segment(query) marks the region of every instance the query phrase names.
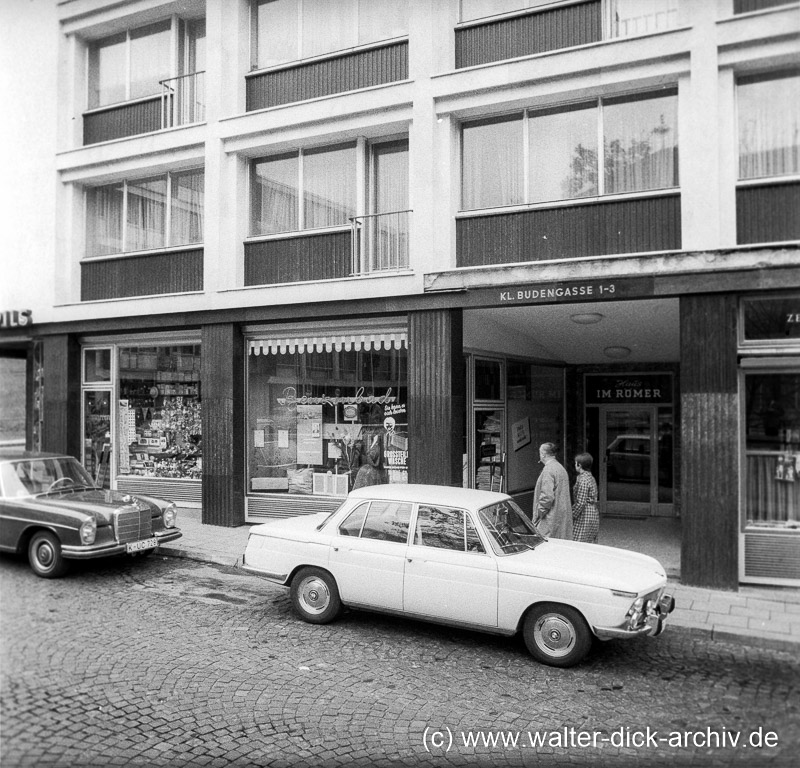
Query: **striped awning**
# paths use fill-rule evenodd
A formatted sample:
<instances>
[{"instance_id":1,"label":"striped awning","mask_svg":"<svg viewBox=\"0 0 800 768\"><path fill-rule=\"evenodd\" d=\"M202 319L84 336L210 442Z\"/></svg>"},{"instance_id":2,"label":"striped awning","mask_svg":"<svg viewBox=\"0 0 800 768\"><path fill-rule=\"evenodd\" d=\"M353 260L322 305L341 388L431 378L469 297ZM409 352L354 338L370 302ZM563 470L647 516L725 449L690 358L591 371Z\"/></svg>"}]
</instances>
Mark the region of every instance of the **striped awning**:
<instances>
[{"instance_id":1,"label":"striped awning","mask_svg":"<svg viewBox=\"0 0 800 768\"><path fill-rule=\"evenodd\" d=\"M309 352L380 350L400 349L407 347L407 334L405 330L399 329L385 330L376 331L339 333L330 333L322 335L283 335L249 339L249 350L251 354L287 354Z\"/></svg>"}]
</instances>

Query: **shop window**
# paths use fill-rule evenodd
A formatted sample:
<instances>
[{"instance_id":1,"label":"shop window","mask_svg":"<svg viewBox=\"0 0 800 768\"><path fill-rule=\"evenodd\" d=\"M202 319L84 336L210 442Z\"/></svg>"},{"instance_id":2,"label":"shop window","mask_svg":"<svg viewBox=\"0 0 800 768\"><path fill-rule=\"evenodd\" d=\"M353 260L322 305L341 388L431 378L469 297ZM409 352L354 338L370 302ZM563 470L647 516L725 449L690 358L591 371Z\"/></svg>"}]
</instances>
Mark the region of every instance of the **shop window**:
<instances>
[{"instance_id":1,"label":"shop window","mask_svg":"<svg viewBox=\"0 0 800 768\"><path fill-rule=\"evenodd\" d=\"M203 238L204 170L194 170L167 174L145 179L126 181L87 189L87 256L92 257L144 250L201 243Z\"/></svg>"},{"instance_id":2,"label":"shop window","mask_svg":"<svg viewBox=\"0 0 800 768\"><path fill-rule=\"evenodd\" d=\"M104 348L102 349L88 349L84 350L84 377L83 379L85 383L99 383L111 381L111 348Z\"/></svg>"},{"instance_id":3,"label":"shop window","mask_svg":"<svg viewBox=\"0 0 800 768\"><path fill-rule=\"evenodd\" d=\"M745 432L745 477L746 481L745 524L747 528L772 528L800 530L800 371L782 371L778 372L748 372L744 374Z\"/></svg>"},{"instance_id":4,"label":"shop window","mask_svg":"<svg viewBox=\"0 0 800 768\"><path fill-rule=\"evenodd\" d=\"M742 326L743 338L739 341L744 346L798 346L800 342L800 294L767 297L747 298L742 301Z\"/></svg>"},{"instance_id":5,"label":"shop window","mask_svg":"<svg viewBox=\"0 0 800 768\"><path fill-rule=\"evenodd\" d=\"M739 78L737 86L739 165L739 180L786 176L800 173L800 70Z\"/></svg>"},{"instance_id":6,"label":"shop window","mask_svg":"<svg viewBox=\"0 0 800 768\"><path fill-rule=\"evenodd\" d=\"M118 474L123 475L187 479L200 479L202 474L202 417L200 375L200 345L120 347L119 352L119 396L118 431L119 439Z\"/></svg>"},{"instance_id":7,"label":"shop window","mask_svg":"<svg viewBox=\"0 0 800 768\"><path fill-rule=\"evenodd\" d=\"M404 334L396 334L394 340L372 345L368 332L355 335L312 335L287 339L255 339L251 341L247 375L248 473L248 491L325 495L346 495L354 486L407 482L408 437L407 412L407 359Z\"/></svg>"},{"instance_id":8,"label":"shop window","mask_svg":"<svg viewBox=\"0 0 800 768\"><path fill-rule=\"evenodd\" d=\"M408 0L337 0L336 4L327 0L259 0L252 5L253 53L252 69L259 69L322 55L407 35L408 31Z\"/></svg>"},{"instance_id":9,"label":"shop window","mask_svg":"<svg viewBox=\"0 0 800 768\"><path fill-rule=\"evenodd\" d=\"M607 98L555 109L539 110L495 120L464 123L462 127L462 210L468 210L675 188L678 182L677 95L673 89L663 93ZM523 148L524 137L527 133L527 154Z\"/></svg>"}]
</instances>

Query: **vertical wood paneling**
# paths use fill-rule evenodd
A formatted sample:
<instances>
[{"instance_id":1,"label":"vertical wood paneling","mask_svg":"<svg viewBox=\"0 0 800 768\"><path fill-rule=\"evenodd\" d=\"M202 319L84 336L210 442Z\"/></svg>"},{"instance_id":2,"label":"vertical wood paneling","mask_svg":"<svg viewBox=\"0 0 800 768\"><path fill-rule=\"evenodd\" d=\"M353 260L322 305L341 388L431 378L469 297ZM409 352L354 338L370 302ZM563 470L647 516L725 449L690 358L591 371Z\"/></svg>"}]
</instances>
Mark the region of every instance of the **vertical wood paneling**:
<instances>
[{"instance_id":1,"label":"vertical wood paneling","mask_svg":"<svg viewBox=\"0 0 800 768\"><path fill-rule=\"evenodd\" d=\"M457 267L482 266L614 254L677 250L681 248L681 224L680 195L663 196L577 205L461 219L457 220Z\"/></svg>"},{"instance_id":2,"label":"vertical wood paneling","mask_svg":"<svg viewBox=\"0 0 800 768\"><path fill-rule=\"evenodd\" d=\"M800 182L791 182L738 188L736 193L737 215L737 244L777 242L800 239Z\"/></svg>"},{"instance_id":3,"label":"vertical wood paneling","mask_svg":"<svg viewBox=\"0 0 800 768\"><path fill-rule=\"evenodd\" d=\"M682 520L681 576L684 583L719 588L736 589L738 582L738 432L736 295L690 295L680 299L681 333L681 498Z\"/></svg>"},{"instance_id":4,"label":"vertical wood paneling","mask_svg":"<svg viewBox=\"0 0 800 768\"><path fill-rule=\"evenodd\" d=\"M244 342L238 327L228 324L203 326L201 353L203 451L202 523L231 527L245 523L244 487Z\"/></svg>"},{"instance_id":5,"label":"vertical wood paneling","mask_svg":"<svg viewBox=\"0 0 800 768\"><path fill-rule=\"evenodd\" d=\"M82 429L80 417L81 409L81 362L80 346L74 338L67 335L45 336L43 343L44 390L42 451L64 453L80 458Z\"/></svg>"},{"instance_id":6,"label":"vertical wood paneling","mask_svg":"<svg viewBox=\"0 0 800 768\"><path fill-rule=\"evenodd\" d=\"M102 111L89 113L84 115L84 145L88 145L120 138L128 137L156 131L162 129L161 108L161 97L154 99L128 104Z\"/></svg>"},{"instance_id":7,"label":"vertical wood paneling","mask_svg":"<svg viewBox=\"0 0 800 768\"><path fill-rule=\"evenodd\" d=\"M194 248L186 251L163 252L108 260L86 261L81 264L81 300L85 301L137 296L187 292L203 290L203 248Z\"/></svg>"},{"instance_id":8,"label":"vertical wood paneling","mask_svg":"<svg viewBox=\"0 0 800 768\"><path fill-rule=\"evenodd\" d=\"M465 443L466 380L463 353L463 316L461 310L433 310L409 313L408 365L409 413L409 482L462 486L462 459Z\"/></svg>"},{"instance_id":9,"label":"vertical wood paneling","mask_svg":"<svg viewBox=\"0 0 800 768\"><path fill-rule=\"evenodd\" d=\"M291 282L300 282L333 279L350 276L352 268L352 240L350 231L328 234L246 243L244 265L245 285L267 285Z\"/></svg>"},{"instance_id":10,"label":"vertical wood paneling","mask_svg":"<svg viewBox=\"0 0 800 768\"><path fill-rule=\"evenodd\" d=\"M456 69L597 42L602 39L601 1L588 2L534 13L528 15L457 29L455 39Z\"/></svg>"},{"instance_id":11,"label":"vertical wood paneling","mask_svg":"<svg viewBox=\"0 0 800 768\"><path fill-rule=\"evenodd\" d=\"M395 44L276 70L248 77L246 81L246 110L251 111L335 94L408 79L408 43L404 41Z\"/></svg>"}]
</instances>

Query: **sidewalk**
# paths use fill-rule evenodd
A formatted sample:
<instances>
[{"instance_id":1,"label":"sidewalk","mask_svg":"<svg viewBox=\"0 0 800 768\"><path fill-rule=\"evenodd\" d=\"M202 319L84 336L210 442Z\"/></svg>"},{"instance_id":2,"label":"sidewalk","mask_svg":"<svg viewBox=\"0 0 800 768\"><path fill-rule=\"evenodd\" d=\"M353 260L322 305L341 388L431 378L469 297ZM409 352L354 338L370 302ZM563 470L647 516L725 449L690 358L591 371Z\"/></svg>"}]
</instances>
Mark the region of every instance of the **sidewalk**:
<instances>
[{"instance_id":1,"label":"sidewalk","mask_svg":"<svg viewBox=\"0 0 800 768\"><path fill-rule=\"evenodd\" d=\"M737 593L682 585L679 578L679 557L674 538L665 530L661 541L637 549L660 559L665 567L677 606L668 623L668 631L677 630L716 640L739 643L777 650L800 652L800 589L791 588L742 586ZM236 568L240 567L251 524L230 528L202 524L200 509L179 509L178 524L184 535L179 540L161 545L159 552L163 555L179 557ZM632 549L634 544L631 523L623 522L618 524L608 523L600 544Z\"/></svg>"}]
</instances>

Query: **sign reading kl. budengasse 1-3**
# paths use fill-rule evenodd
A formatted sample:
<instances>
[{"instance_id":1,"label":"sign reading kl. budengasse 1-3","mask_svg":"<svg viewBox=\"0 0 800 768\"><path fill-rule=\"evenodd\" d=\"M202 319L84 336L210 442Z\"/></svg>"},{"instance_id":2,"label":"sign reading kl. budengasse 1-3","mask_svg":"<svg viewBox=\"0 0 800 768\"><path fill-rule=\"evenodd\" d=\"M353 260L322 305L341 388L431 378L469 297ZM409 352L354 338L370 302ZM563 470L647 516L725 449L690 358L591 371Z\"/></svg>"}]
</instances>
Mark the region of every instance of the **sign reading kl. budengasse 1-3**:
<instances>
[{"instance_id":1,"label":"sign reading kl. budengasse 1-3","mask_svg":"<svg viewBox=\"0 0 800 768\"><path fill-rule=\"evenodd\" d=\"M587 302L631 298L649 297L654 295L654 277L627 278L553 283L524 283L516 285L474 289L469 290L470 303L490 305L570 303L583 301Z\"/></svg>"}]
</instances>

